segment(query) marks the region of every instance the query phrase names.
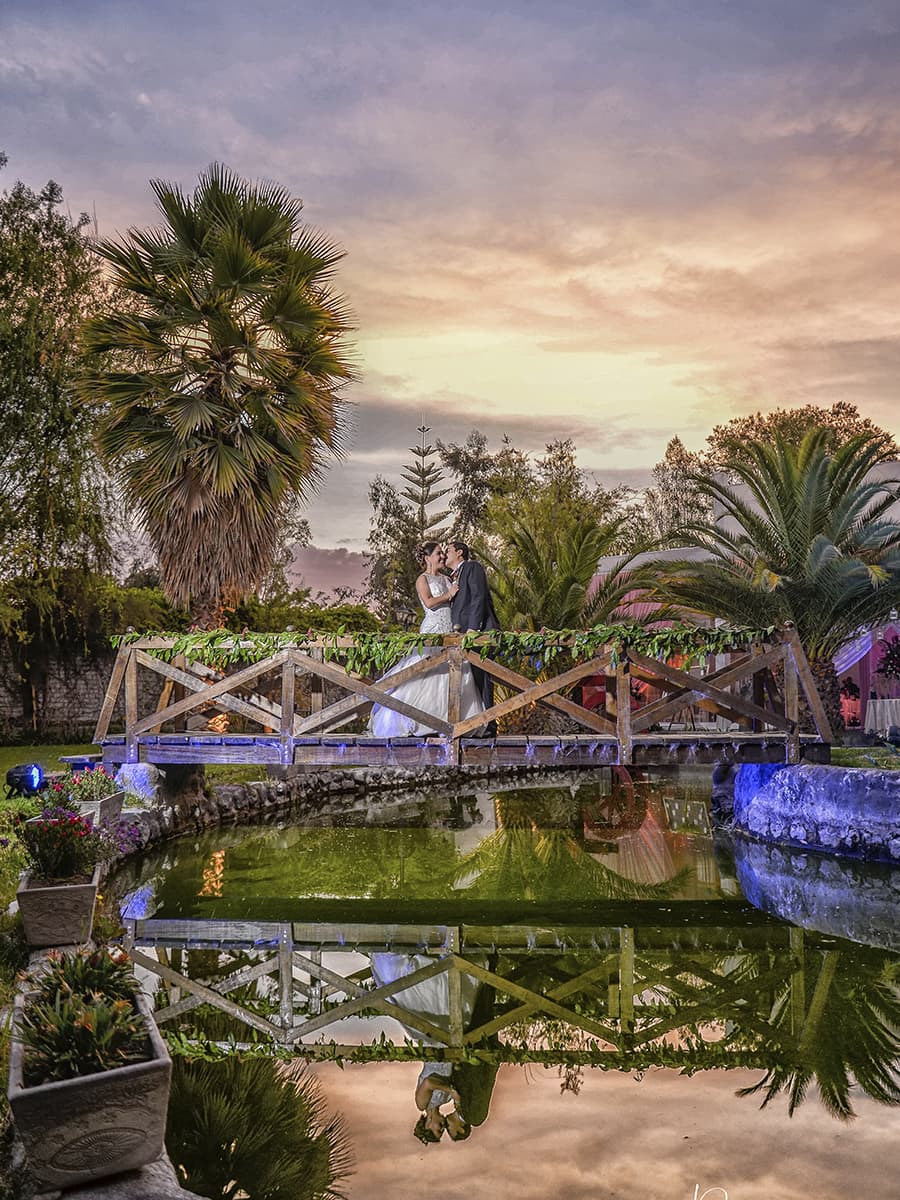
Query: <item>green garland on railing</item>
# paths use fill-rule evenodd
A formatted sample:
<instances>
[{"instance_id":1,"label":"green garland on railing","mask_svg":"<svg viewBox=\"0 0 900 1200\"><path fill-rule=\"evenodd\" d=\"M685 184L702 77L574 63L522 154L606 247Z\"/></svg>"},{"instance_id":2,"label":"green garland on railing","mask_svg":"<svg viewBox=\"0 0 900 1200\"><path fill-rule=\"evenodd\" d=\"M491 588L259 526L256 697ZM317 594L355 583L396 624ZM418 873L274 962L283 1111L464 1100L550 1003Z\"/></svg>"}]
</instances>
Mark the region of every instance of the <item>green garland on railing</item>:
<instances>
[{"instance_id":1,"label":"green garland on railing","mask_svg":"<svg viewBox=\"0 0 900 1200\"><path fill-rule=\"evenodd\" d=\"M640 1071L656 1067L667 1067L689 1076L700 1070L747 1068L760 1068L765 1063L772 1066L784 1061L783 1053L773 1052L766 1056L764 1047L731 1048L720 1042L708 1042L683 1048L664 1044L649 1044L634 1050L614 1051L600 1049L558 1050L540 1050L506 1044L499 1052L470 1050L459 1060L476 1065L501 1058L503 1062L521 1065L536 1064L548 1067L556 1065L581 1065L601 1070ZM393 1044L384 1036L369 1044L361 1044L349 1052L334 1042L316 1045L300 1045L290 1048L267 1042L221 1044L166 1028L161 1030L171 1055L197 1061L221 1061L231 1056L272 1058L288 1061L300 1057L333 1062L340 1066L370 1062L440 1060L444 1057L440 1049L419 1045L407 1039L403 1044Z\"/></svg>"},{"instance_id":2,"label":"green garland on railing","mask_svg":"<svg viewBox=\"0 0 900 1200\"><path fill-rule=\"evenodd\" d=\"M611 625L598 625L586 630L497 631L464 634L461 646L482 656L513 663L530 660L533 669L544 670L562 656L571 661L585 661L598 655L607 645L612 647L612 665L628 646L649 657L663 661L679 656L687 663L770 639L775 627L760 628L734 627L705 628L684 624L657 629L626 623ZM148 655L167 661L180 656L216 668L259 662L287 648L305 649L314 641L322 644L326 661L341 661L348 671L363 675L381 675L407 654L442 643L442 634L354 632L342 629L335 633L293 632L236 634L226 630L174 633L132 632L115 636L111 642L118 647L149 639L166 640L166 646L145 647ZM339 646L340 639L353 638L352 646Z\"/></svg>"}]
</instances>

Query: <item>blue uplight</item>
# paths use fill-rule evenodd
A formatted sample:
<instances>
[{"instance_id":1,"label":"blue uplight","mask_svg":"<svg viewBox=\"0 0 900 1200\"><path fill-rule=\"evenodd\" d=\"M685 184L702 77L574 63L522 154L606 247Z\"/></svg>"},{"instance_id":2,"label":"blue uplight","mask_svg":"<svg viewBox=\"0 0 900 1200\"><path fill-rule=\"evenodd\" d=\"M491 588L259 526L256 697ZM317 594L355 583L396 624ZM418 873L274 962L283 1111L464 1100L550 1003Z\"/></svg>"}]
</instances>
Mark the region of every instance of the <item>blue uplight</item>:
<instances>
[{"instance_id":1,"label":"blue uplight","mask_svg":"<svg viewBox=\"0 0 900 1200\"><path fill-rule=\"evenodd\" d=\"M6 784L11 794L30 795L38 792L42 789L44 782L44 773L42 768L38 763L16 765L6 772Z\"/></svg>"}]
</instances>

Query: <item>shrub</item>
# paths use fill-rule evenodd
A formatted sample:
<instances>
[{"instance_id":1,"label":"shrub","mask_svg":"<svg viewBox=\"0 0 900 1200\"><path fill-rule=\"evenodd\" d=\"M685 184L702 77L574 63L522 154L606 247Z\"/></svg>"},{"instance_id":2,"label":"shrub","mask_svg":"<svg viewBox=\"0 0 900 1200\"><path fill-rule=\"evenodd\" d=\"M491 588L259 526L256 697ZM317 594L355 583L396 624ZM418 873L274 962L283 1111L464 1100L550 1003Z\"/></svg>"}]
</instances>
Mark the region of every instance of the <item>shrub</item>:
<instances>
[{"instance_id":1,"label":"shrub","mask_svg":"<svg viewBox=\"0 0 900 1200\"><path fill-rule=\"evenodd\" d=\"M106 771L101 764L91 769L70 773L52 781L51 788L62 799L67 799L71 805L96 802L121 790L113 776Z\"/></svg>"},{"instance_id":2,"label":"shrub","mask_svg":"<svg viewBox=\"0 0 900 1200\"><path fill-rule=\"evenodd\" d=\"M28 821L20 819L16 826L16 832L22 844L29 863L36 875L45 879L69 879L81 875L90 875L98 862L113 856L118 848L108 829L104 827L95 828L89 818L62 807L46 808L38 817Z\"/></svg>"},{"instance_id":3,"label":"shrub","mask_svg":"<svg viewBox=\"0 0 900 1200\"><path fill-rule=\"evenodd\" d=\"M144 1021L133 1000L139 986L125 959L115 957L104 949L91 952L52 956L47 968L27 981L37 990L29 998L24 1011L19 1034L24 1046L24 1080L27 1086L93 1074L147 1058L149 1054L149 1042Z\"/></svg>"}]
</instances>

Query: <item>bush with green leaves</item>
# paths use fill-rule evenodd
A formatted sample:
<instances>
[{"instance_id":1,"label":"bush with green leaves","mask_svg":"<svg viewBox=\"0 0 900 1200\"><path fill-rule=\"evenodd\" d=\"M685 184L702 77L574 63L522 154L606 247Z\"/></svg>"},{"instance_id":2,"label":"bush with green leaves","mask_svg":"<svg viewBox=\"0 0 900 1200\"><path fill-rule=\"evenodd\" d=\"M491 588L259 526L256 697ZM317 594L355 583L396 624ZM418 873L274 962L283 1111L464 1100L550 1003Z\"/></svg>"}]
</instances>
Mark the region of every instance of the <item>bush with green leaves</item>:
<instances>
[{"instance_id":1,"label":"bush with green leaves","mask_svg":"<svg viewBox=\"0 0 900 1200\"><path fill-rule=\"evenodd\" d=\"M101 764L80 772L73 771L52 782L51 789L62 799L67 799L72 804L95 803L122 790L115 780L113 775L107 772Z\"/></svg>"},{"instance_id":2,"label":"bush with green leaves","mask_svg":"<svg viewBox=\"0 0 900 1200\"><path fill-rule=\"evenodd\" d=\"M95 951L52 956L46 966L26 980L31 990L18 1033L24 1045L24 1077L26 1086L89 1075L148 1058L149 1042L145 1022L133 999L140 988L126 959L101 948Z\"/></svg>"},{"instance_id":3,"label":"bush with green leaves","mask_svg":"<svg viewBox=\"0 0 900 1200\"><path fill-rule=\"evenodd\" d=\"M24 1073L26 1086L84 1076L105 1071L147 1058L149 1041L144 1021L131 1000L109 998L95 992L88 996L64 995L60 993L53 1004L41 1003L28 1005L22 1020L21 1035L26 1047Z\"/></svg>"},{"instance_id":4,"label":"bush with green leaves","mask_svg":"<svg viewBox=\"0 0 900 1200\"><path fill-rule=\"evenodd\" d=\"M104 948L73 954L51 954L40 974L31 980L41 1002L54 1003L57 994L86 997L96 992L113 999L130 999L139 987L125 952L114 953Z\"/></svg>"},{"instance_id":5,"label":"bush with green leaves","mask_svg":"<svg viewBox=\"0 0 900 1200\"><path fill-rule=\"evenodd\" d=\"M116 854L117 844L106 827L94 827L89 818L62 807L44 809L38 817L31 820L20 819L15 828L30 866L36 876L48 880L67 880L92 873L96 864Z\"/></svg>"}]
</instances>

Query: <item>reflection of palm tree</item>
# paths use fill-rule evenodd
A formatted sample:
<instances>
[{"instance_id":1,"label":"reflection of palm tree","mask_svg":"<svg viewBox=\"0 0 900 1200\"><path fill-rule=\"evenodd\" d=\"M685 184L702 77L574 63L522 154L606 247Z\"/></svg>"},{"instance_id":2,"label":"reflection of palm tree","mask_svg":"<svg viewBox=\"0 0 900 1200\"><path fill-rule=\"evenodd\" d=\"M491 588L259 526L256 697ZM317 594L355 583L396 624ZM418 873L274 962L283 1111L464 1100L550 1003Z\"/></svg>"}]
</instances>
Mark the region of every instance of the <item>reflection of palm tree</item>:
<instances>
[{"instance_id":1,"label":"reflection of palm tree","mask_svg":"<svg viewBox=\"0 0 900 1200\"><path fill-rule=\"evenodd\" d=\"M341 1117L328 1118L318 1089L302 1063L287 1068L268 1059L231 1059L214 1063L174 1059L172 1089L168 1115L166 1146L183 1186L212 1198L246 1195L253 1200L336 1200L343 1195L336 1187L350 1172L351 1156Z\"/></svg>"},{"instance_id":2,"label":"reflection of palm tree","mask_svg":"<svg viewBox=\"0 0 900 1200\"><path fill-rule=\"evenodd\" d=\"M740 1090L739 1096L764 1092L763 1107L781 1091L788 1092L790 1114L803 1102L810 1081L817 1082L824 1105L833 1116L846 1121L855 1115L849 1099L854 1080L864 1093L881 1104L900 1105L900 990L897 985L900 965L894 956L850 943L840 943L840 948L824 951L809 999L803 1026L794 1056L771 1068L755 1086ZM782 1025L789 1019L790 1007L786 993L779 998L773 1011L773 1024ZM807 990L812 981L807 969Z\"/></svg>"},{"instance_id":3,"label":"reflection of palm tree","mask_svg":"<svg viewBox=\"0 0 900 1200\"><path fill-rule=\"evenodd\" d=\"M629 880L585 851L580 834L582 805L561 789L542 788L496 795L494 799L500 827L456 863L455 880L464 886L467 895L476 898L518 898L530 900L666 899L684 882L686 871L662 882L650 884Z\"/></svg>"}]
</instances>

